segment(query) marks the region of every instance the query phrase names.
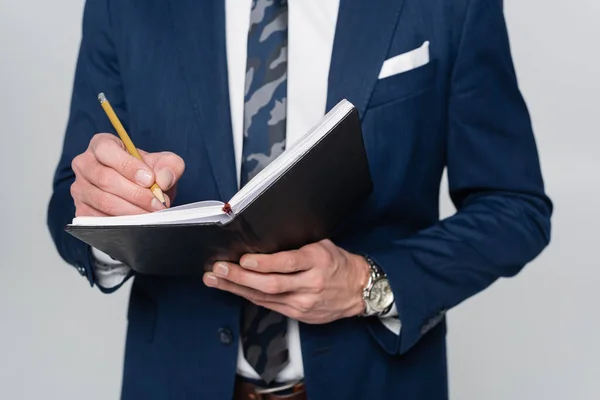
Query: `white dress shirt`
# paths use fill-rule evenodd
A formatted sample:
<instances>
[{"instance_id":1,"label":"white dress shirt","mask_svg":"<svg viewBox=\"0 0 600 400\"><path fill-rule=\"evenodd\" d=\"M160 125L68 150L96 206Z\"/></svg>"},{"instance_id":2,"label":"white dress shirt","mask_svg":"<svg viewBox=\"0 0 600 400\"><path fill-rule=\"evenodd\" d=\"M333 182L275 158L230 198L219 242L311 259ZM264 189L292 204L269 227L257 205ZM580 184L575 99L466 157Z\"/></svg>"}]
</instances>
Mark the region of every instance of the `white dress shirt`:
<instances>
[{"instance_id":1,"label":"white dress shirt","mask_svg":"<svg viewBox=\"0 0 600 400\"><path fill-rule=\"evenodd\" d=\"M289 9L286 143L288 148L324 116L326 108L328 78L340 0L288 0ZM243 116L247 45L247 38L252 0L226 0L226 44L231 115L237 175L239 181L241 165L243 134ZM304 376L298 325L297 321L288 318L288 337L289 363L274 380L284 382L300 379ZM122 282L128 271L128 267L116 263L108 256L94 249L94 253L100 262L95 269L97 283L103 287L113 287ZM259 379L258 375L244 358L240 340L237 366L238 374L253 379ZM380 321L392 332L399 334L401 326L395 306Z\"/></svg>"}]
</instances>

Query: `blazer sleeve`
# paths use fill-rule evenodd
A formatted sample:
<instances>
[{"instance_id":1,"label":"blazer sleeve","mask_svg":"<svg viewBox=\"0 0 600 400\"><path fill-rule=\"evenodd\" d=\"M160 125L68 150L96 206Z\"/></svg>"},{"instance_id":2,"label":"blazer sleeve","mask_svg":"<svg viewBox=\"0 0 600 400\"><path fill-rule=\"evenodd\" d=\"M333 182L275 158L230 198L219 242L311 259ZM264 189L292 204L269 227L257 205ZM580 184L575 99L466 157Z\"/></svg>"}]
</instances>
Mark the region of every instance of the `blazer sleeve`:
<instances>
[{"instance_id":1,"label":"blazer sleeve","mask_svg":"<svg viewBox=\"0 0 600 400\"><path fill-rule=\"evenodd\" d=\"M72 92L69 116L61 154L53 179L53 190L47 212L47 224L58 253L67 263L75 267L80 274L86 277L92 287L95 283L92 252L88 245L65 232L64 227L70 223L75 215L75 205L70 193L70 188L76 178L70 164L73 158L86 150L91 139L96 133L113 132L109 121L99 104L97 97L100 92L105 92L126 128L128 119L122 85L119 72L117 56L114 44L107 0L88 0L84 9L81 40ZM118 287L108 289L99 289L105 292L115 291Z\"/></svg>"},{"instance_id":2,"label":"blazer sleeve","mask_svg":"<svg viewBox=\"0 0 600 400\"><path fill-rule=\"evenodd\" d=\"M379 264L389 277L402 326L401 335L397 336L383 328L377 319L367 321L369 329L386 351L392 354L402 354L410 349L430 330L444 318L445 312L486 288L499 278L514 276L529 262L539 255L550 241L552 203L545 193L534 136L527 108L517 84L501 2L497 0L472 0L466 11L452 72L446 154L450 196L457 210L454 215L409 237L402 237L400 233L387 227L371 232L358 250L369 255Z\"/></svg>"}]
</instances>

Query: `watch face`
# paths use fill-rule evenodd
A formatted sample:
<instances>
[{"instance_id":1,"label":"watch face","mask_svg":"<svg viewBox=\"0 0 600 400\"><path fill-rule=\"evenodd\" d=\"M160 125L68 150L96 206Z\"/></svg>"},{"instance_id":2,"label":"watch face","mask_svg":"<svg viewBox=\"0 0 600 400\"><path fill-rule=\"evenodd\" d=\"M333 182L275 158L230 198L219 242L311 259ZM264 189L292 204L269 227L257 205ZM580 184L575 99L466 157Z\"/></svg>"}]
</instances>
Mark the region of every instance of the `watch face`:
<instances>
[{"instance_id":1,"label":"watch face","mask_svg":"<svg viewBox=\"0 0 600 400\"><path fill-rule=\"evenodd\" d=\"M370 292L369 301L370 305L374 310L379 311L383 311L393 303L393 293L387 279L381 279L375 282Z\"/></svg>"}]
</instances>

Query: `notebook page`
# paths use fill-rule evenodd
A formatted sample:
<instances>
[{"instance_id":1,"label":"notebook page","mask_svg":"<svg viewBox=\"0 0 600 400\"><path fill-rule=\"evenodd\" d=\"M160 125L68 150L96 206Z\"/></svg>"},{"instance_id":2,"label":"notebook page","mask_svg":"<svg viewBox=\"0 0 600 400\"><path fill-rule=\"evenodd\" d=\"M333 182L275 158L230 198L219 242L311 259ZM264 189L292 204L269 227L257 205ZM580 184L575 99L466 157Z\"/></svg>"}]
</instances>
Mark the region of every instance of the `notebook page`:
<instances>
[{"instance_id":1,"label":"notebook page","mask_svg":"<svg viewBox=\"0 0 600 400\"><path fill-rule=\"evenodd\" d=\"M74 218L71 225L100 226L139 225L195 223L202 222L226 222L232 218L222 211L223 203L218 201L204 201L179 206L151 213L122 216L103 217L87 216Z\"/></svg>"},{"instance_id":2,"label":"notebook page","mask_svg":"<svg viewBox=\"0 0 600 400\"><path fill-rule=\"evenodd\" d=\"M313 147L325 136L332 130L335 125L353 109L353 105L346 100L342 100L328 113L309 131L291 147L287 149L252 179L231 199L230 204L234 213L237 213L242 210L265 189L267 188L280 176L300 158Z\"/></svg>"}]
</instances>

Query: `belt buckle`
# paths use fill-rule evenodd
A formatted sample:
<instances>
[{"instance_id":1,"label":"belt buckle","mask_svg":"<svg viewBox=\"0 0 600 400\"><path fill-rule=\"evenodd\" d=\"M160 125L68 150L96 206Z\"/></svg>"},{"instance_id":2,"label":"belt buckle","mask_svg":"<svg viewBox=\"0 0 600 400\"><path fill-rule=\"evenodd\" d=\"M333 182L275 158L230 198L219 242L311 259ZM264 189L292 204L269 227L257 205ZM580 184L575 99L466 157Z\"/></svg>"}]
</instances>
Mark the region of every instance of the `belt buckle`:
<instances>
[{"instance_id":1,"label":"belt buckle","mask_svg":"<svg viewBox=\"0 0 600 400\"><path fill-rule=\"evenodd\" d=\"M271 388L262 388L257 386L254 391L256 395L262 396L268 394L275 394L279 392L294 388L296 386L303 382L301 381L303 380L298 380L279 386Z\"/></svg>"}]
</instances>

